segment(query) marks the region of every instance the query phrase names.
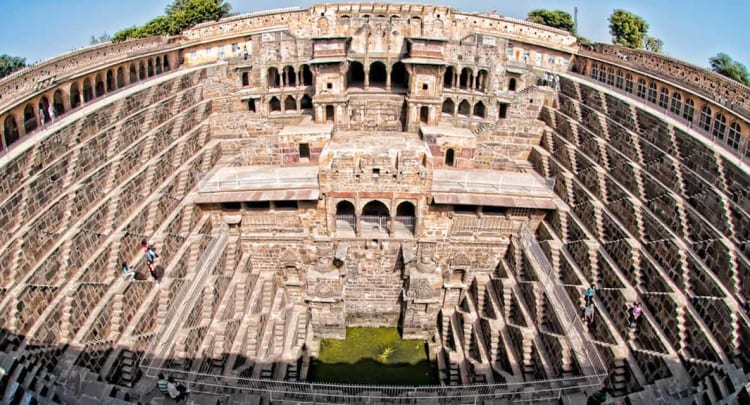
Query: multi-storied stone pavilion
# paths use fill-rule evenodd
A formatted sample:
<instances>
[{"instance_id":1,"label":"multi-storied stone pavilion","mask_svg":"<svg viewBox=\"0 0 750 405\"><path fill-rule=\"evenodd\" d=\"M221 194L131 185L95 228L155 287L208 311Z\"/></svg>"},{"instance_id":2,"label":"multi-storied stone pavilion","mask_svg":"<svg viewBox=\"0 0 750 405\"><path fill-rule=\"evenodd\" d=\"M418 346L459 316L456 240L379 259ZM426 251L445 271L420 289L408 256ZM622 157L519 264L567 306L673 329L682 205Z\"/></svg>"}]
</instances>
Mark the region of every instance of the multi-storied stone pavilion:
<instances>
[{"instance_id":1,"label":"multi-storied stone pavilion","mask_svg":"<svg viewBox=\"0 0 750 405\"><path fill-rule=\"evenodd\" d=\"M601 44L583 48L570 33L515 19L430 5L377 3L339 3L239 15L197 26L176 37L160 37L93 46L56 57L0 80L0 383L3 403L163 403L154 379L162 371L188 386L194 403L557 403L582 404L594 390L604 388L624 403L749 403L750 345L750 88L694 66L653 53ZM431 387L325 385L307 378L323 338L343 338L349 326L397 327L404 338L424 340L439 377ZM140 243L144 238L157 246L158 285L149 275ZM594 284L594 327L583 320L584 290ZM638 301L644 309L635 329L629 326L628 308ZM123 261L137 272L133 280L122 276Z\"/></svg>"}]
</instances>

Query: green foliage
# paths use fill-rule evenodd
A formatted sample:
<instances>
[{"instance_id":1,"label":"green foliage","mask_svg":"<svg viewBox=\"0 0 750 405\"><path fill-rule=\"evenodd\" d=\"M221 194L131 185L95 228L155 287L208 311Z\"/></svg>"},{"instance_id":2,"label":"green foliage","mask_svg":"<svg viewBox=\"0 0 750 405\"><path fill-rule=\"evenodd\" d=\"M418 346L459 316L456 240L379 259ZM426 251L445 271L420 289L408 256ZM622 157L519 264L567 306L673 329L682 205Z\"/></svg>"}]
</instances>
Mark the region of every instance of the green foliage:
<instances>
[{"instance_id":1,"label":"green foliage","mask_svg":"<svg viewBox=\"0 0 750 405\"><path fill-rule=\"evenodd\" d=\"M15 71L23 68L27 66L25 58L11 56L4 54L0 56L0 78L4 77L10 74Z\"/></svg>"},{"instance_id":2,"label":"green foliage","mask_svg":"<svg viewBox=\"0 0 750 405\"><path fill-rule=\"evenodd\" d=\"M537 23L567 31L575 35L576 33L574 20L572 16L567 12L560 10L537 9L529 12L527 17L527 21Z\"/></svg>"},{"instance_id":3,"label":"green foliage","mask_svg":"<svg viewBox=\"0 0 750 405\"><path fill-rule=\"evenodd\" d=\"M90 38L89 45L94 45L102 43L110 42L113 38L107 33L105 32L97 38L94 34Z\"/></svg>"},{"instance_id":4,"label":"green foliage","mask_svg":"<svg viewBox=\"0 0 750 405\"><path fill-rule=\"evenodd\" d=\"M650 36L646 36L644 40L644 49L653 52L658 53L662 53L663 45L663 40Z\"/></svg>"},{"instance_id":5,"label":"green foliage","mask_svg":"<svg viewBox=\"0 0 750 405\"><path fill-rule=\"evenodd\" d=\"M713 71L746 85L750 86L750 75L745 65L739 62L734 60L728 55L724 53L718 53L715 57L709 58L710 65Z\"/></svg>"},{"instance_id":6,"label":"green foliage","mask_svg":"<svg viewBox=\"0 0 750 405\"><path fill-rule=\"evenodd\" d=\"M228 15L231 9L231 5L223 0L175 0L167 6L165 11L166 15L157 17L140 27L133 27L127 28L116 33L113 38L114 43L135 38L144 38L152 36L165 35L177 35L183 31L203 22L217 20Z\"/></svg>"},{"instance_id":7,"label":"green foliage","mask_svg":"<svg viewBox=\"0 0 750 405\"><path fill-rule=\"evenodd\" d=\"M609 29L613 39L613 43L621 45L630 48L642 48L649 28L649 24L639 16L621 9L616 9L609 18Z\"/></svg>"},{"instance_id":8,"label":"green foliage","mask_svg":"<svg viewBox=\"0 0 750 405\"><path fill-rule=\"evenodd\" d=\"M590 45L591 43L591 42L588 38L578 35L576 36L579 44L584 45Z\"/></svg>"}]
</instances>

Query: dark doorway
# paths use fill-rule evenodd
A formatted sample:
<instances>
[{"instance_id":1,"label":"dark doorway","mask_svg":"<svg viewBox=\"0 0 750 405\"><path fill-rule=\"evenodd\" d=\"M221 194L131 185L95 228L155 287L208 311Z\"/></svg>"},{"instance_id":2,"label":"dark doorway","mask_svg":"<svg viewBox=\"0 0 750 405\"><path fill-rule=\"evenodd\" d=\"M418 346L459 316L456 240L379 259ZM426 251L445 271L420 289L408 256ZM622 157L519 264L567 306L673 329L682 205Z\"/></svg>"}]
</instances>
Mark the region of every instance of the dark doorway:
<instances>
[{"instance_id":1,"label":"dark doorway","mask_svg":"<svg viewBox=\"0 0 750 405\"><path fill-rule=\"evenodd\" d=\"M423 105L420 109L420 122L424 124L427 124L429 120L429 108Z\"/></svg>"},{"instance_id":2,"label":"dark doorway","mask_svg":"<svg viewBox=\"0 0 750 405\"><path fill-rule=\"evenodd\" d=\"M446 166L450 166L450 167L454 166L455 162L455 154L454 150L451 148L447 150L446 151L445 156L445 160L444 161Z\"/></svg>"}]
</instances>

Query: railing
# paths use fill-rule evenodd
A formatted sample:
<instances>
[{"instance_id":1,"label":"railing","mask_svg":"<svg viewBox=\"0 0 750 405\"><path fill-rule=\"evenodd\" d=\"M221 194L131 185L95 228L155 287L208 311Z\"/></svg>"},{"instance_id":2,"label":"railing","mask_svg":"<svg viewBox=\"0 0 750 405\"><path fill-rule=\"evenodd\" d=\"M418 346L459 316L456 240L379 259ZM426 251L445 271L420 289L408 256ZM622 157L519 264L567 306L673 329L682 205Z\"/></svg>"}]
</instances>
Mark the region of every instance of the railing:
<instances>
[{"instance_id":1,"label":"railing","mask_svg":"<svg viewBox=\"0 0 750 405\"><path fill-rule=\"evenodd\" d=\"M530 230L527 223L523 223L520 229L519 238L525 251L532 256L539 265L546 279L539 277L542 282L546 282L545 288L550 290L559 305L555 305L555 311L564 316L559 317L568 339L571 343L579 345L583 353L575 353L586 359L591 366L588 377L601 383L607 375L607 368L598 351L588 336L579 314L579 309L571 301L562 284L558 282L553 267Z\"/></svg>"},{"instance_id":2,"label":"railing","mask_svg":"<svg viewBox=\"0 0 750 405\"><path fill-rule=\"evenodd\" d=\"M443 189L444 188L466 190L473 188L480 188L491 189L499 193L511 193L532 195L545 194L549 194L553 192L549 184L555 185L545 178L545 185L530 185L508 184L503 184L501 176L500 181L492 183L488 182L483 182L471 181L467 176L463 181L453 180L443 180L433 181L433 188Z\"/></svg>"},{"instance_id":3,"label":"railing","mask_svg":"<svg viewBox=\"0 0 750 405\"><path fill-rule=\"evenodd\" d=\"M517 231L518 225L511 220L502 217L487 215L481 218L477 217L474 213L470 215L454 215L451 227L451 234L466 232L470 233L483 232L502 234L508 235Z\"/></svg>"},{"instance_id":4,"label":"railing","mask_svg":"<svg viewBox=\"0 0 750 405\"><path fill-rule=\"evenodd\" d=\"M201 392L221 396L237 392L250 392L270 396L271 401L289 401L319 403L406 403L475 404L485 400L503 399L508 401L533 403L541 401L558 399L565 393L600 388L599 381L593 381L587 376L514 383L486 384L478 384L459 386L394 386L360 385L297 382L244 378L145 366L146 374L153 377L160 373L164 373L187 386L193 392Z\"/></svg>"},{"instance_id":5,"label":"railing","mask_svg":"<svg viewBox=\"0 0 750 405\"><path fill-rule=\"evenodd\" d=\"M414 234L415 230L416 222L416 217L412 216L395 216L394 219L394 231L397 233L407 233Z\"/></svg>"},{"instance_id":6,"label":"railing","mask_svg":"<svg viewBox=\"0 0 750 405\"><path fill-rule=\"evenodd\" d=\"M304 177L286 177L243 179L235 174L235 178L231 179L217 180L208 180L201 183L199 187L203 191L224 190L222 189L233 188L238 189L244 187L255 186L279 185L300 183L307 184L313 184L317 185L318 180L316 176Z\"/></svg>"},{"instance_id":7,"label":"railing","mask_svg":"<svg viewBox=\"0 0 750 405\"><path fill-rule=\"evenodd\" d=\"M389 227L389 222L390 218L387 216L363 215L360 219L362 233L375 232L383 232L388 233L390 228Z\"/></svg>"},{"instance_id":8,"label":"railing","mask_svg":"<svg viewBox=\"0 0 750 405\"><path fill-rule=\"evenodd\" d=\"M336 215L336 232L355 232L356 228L356 217L353 215Z\"/></svg>"},{"instance_id":9,"label":"railing","mask_svg":"<svg viewBox=\"0 0 750 405\"><path fill-rule=\"evenodd\" d=\"M161 330L152 339L141 360L140 366L147 369L153 367L155 362L166 360L169 346L162 347L161 341L174 343L174 337L181 324L180 319L174 319L176 314L189 315L191 305L199 295L199 290L203 288L207 278L211 273L216 261L211 264L209 261L220 256L216 249L227 244L229 229L228 224L223 224L209 243L195 266L195 273L193 279L185 283L171 301Z\"/></svg>"}]
</instances>

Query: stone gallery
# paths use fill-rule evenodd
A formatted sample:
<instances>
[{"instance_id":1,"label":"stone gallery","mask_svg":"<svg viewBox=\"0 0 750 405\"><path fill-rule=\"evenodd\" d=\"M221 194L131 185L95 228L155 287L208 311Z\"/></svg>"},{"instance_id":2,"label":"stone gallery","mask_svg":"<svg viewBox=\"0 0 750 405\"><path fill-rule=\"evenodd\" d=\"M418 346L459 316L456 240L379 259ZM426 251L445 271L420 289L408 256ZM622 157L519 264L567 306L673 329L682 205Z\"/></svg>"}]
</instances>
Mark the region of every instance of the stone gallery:
<instances>
[{"instance_id":1,"label":"stone gallery","mask_svg":"<svg viewBox=\"0 0 750 405\"><path fill-rule=\"evenodd\" d=\"M749 402L750 343L750 88L686 63L649 52L601 44L583 47L568 32L506 17L417 4L338 3L238 15L197 26L175 37L157 37L89 47L50 59L0 80L0 391L3 403L167 403L156 382L170 378L187 390L187 402L232 404L363 403L584 403L596 390L623 404ZM375 369L370 380L322 380L321 374L353 375Z\"/></svg>"}]
</instances>

